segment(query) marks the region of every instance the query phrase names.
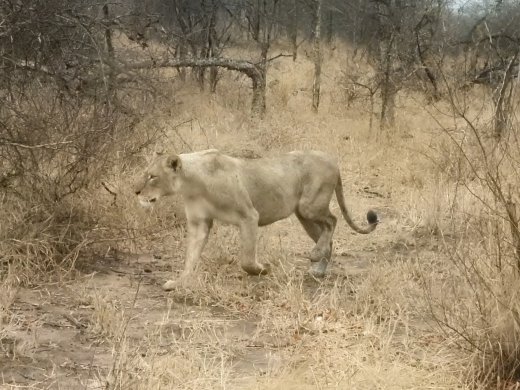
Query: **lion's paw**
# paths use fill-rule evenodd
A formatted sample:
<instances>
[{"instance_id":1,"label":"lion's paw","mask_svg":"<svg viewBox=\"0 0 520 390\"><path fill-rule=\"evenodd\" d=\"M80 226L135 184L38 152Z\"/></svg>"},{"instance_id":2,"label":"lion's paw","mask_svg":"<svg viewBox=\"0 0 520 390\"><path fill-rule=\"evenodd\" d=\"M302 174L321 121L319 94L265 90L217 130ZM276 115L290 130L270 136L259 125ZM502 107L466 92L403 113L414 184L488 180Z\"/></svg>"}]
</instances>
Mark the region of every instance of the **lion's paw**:
<instances>
[{"instance_id":1,"label":"lion's paw","mask_svg":"<svg viewBox=\"0 0 520 390\"><path fill-rule=\"evenodd\" d=\"M198 288L200 282L197 279L189 277L181 277L175 280L169 280L165 282L162 286L163 291L170 291L178 289Z\"/></svg>"},{"instance_id":2,"label":"lion's paw","mask_svg":"<svg viewBox=\"0 0 520 390\"><path fill-rule=\"evenodd\" d=\"M168 280L162 285L162 289L165 291L171 291L179 287L179 281L173 280Z\"/></svg>"},{"instance_id":3,"label":"lion's paw","mask_svg":"<svg viewBox=\"0 0 520 390\"><path fill-rule=\"evenodd\" d=\"M318 263L324 260L326 260L330 259L331 255L331 253L330 249L326 249L320 248L316 246L307 257L312 263L316 262Z\"/></svg>"},{"instance_id":4,"label":"lion's paw","mask_svg":"<svg viewBox=\"0 0 520 390\"><path fill-rule=\"evenodd\" d=\"M317 262L313 262L310 268L309 272L313 277L317 278L321 278L325 277L326 272L328 264L328 260L324 259L320 260L322 261Z\"/></svg>"}]
</instances>

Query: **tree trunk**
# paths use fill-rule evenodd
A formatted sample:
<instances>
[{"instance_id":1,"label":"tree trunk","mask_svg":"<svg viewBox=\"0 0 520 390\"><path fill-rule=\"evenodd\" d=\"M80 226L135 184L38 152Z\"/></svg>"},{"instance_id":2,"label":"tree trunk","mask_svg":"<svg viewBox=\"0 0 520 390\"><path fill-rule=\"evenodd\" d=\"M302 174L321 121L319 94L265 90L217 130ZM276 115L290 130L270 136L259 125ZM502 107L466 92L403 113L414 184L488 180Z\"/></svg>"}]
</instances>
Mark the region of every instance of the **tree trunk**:
<instances>
[{"instance_id":1,"label":"tree trunk","mask_svg":"<svg viewBox=\"0 0 520 390\"><path fill-rule=\"evenodd\" d=\"M387 79L384 82L381 88L381 101L380 124L380 130L382 131L394 127L395 123L395 101L396 91L392 81Z\"/></svg>"},{"instance_id":2,"label":"tree trunk","mask_svg":"<svg viewBox=\"0 0 520 390\"><path fill-rule=\"evenodd\" d=\"M249 76L252 81L252 108L252 112L256 115L263 117L266 111L266 83L264 75L265 71L260 71L253 77Z\"/></svg>"},{"instance_id":3,"label":"tree trunk","mask_svg":"<svg viewBox=\"0 0 520 390\"><path fill-rule=\"evenodd\" d=\"M249 23L249 28L250 36L254 39L252 40L258 41L260 37L260 33L261 21L260 23L261 15L261 0L257 0L256 7L256 12L251 12L248 17Z\"/></svg>"},{"instance_id":4,"label":"tree trunk","mask_svg":"<svg viewBox=\"0 0 520 390\"><path fill-rule=\"evenodd\" d=\"M207 34L208 48L208 58L213 58L217 53L217 35L216 31L217 19L217 8L214 1L212 1L212 7L211 14L209 22ZM215 94L218 80L218 67L211 67L209 72L209 76L210 92Z\"/></svg>"},{"instance_id":5,"label":"tree trunk","mask_svg":"<svg viewBox=\"0 0 520 390\"><path fill-rule=\"evenodd\" d=\"M314 34L313 50L314 60L314 71L313 92L312 107L314 112L318 111L320 100L321 74L321 66L322 62L321 51L321 20L322 0L315 0L315 12L314 19L315 17Z\"/></svg>"},{"instance_id":6,"label":"tree trunk","mask_svg":"<svg viewBox=\"0 0 520 390\"><path fill-rule=\"evenodd\" d=\"M517 263L517 270L520 274L520 237L519 222L517 212L517 208L516 204L512 201L511 192L505 206L508 217L512 239L512 242Z\"/></svg>"},{"instance_id":7,"label":"tree trunk","mask_svg":"<svg viewBox=\"0 0 520 390\"><path fill-rule=\"evenodd\" d=\"M333 12L331 9L328 13L327 30L327 36L326 41L328 45L331 45L333 40Z\"/></svg>"},{"instance_id":8,"label":"tree trunk","mask_svg":"<svg viewBox=\"0 0 520 390\"><path fill-rule=\"evenodd\" d=\"M296 61L297 57L298 45L297 46L298 26L298 16L299 16L297 4L297 0L292 0L292 7L291 30L291 37L292 54L293 62Z\"/></svg>"},{"instance_id":9,"label":"tree trunk","mask_svg":"<svg viewBox=\"0 0 520 390\"><path fill-rule=\"evenodd\" d=\"M216 40L218 40L216 31L217 17L217 7L214 0L207 1L201 0L201 6L203 14L203 21L205 37L204 38L204 45L201 49L200 58L214 58L218 49ZM209 70L209 80L210 92L214 93L216 90L216 86L218 79L218 69L212 66ZM205 90L206 74L206 68L200 68L197 72L197 77L201 90Z\"/></svg>"},{"instance_id":10,"label":"tree trunk","mask_svg":"<svg viewBox=\"0 0 520 390\"><path fill-rule=\"evenodd\" d=\"M186 54L186 47L183 41L175 47L174 54L175 58L179 60L185 58ZM177 68L178 73L180 78L182 82L186 82L186 69L184 68Z\"/></svg>"},{"instance_id":11,"label":"tree trunk","mask_svg":"<svg viewBox=\"0 0 520 390\"><path fill-rule=\"evenodd\" d=\"M424 51L420 41L419 33L418 29L415 34L416 36L416 41L417 53L422 66L427 77L433 89L432 94L434 101L438 101L440 99L440 95L438 89L437 81L432 69L428 65Z\"/></svg>"},{"instance_id":12,"label":"tree trunk","mask_svg":"<svg viewBox=\"0 0 520 390\"><path fill-rule=\"evenodd\" d=\"M279 0L274 0L268 4L268 0L258 0L257 17L259 24L257 40L260 48L260 60L256 67L258 74L252 81L253 85L253 112L262 116L265 114L266 108L266 85L268 65L268 53L270 48L270 44L275 23L275 18L278 8Z\"/></svg>"},{"instance_id":13,"label":"tree trunk","mask_svg":"<svg viewBox=\"0 0 520 390\"><path fill-rule=\"evenodd\" d=\"M114 48L112 38L112 32L109 26L110 24L110 17L108 3L103 4L103 15L105 23L105 38L106 48L108 56L111 60L114 58Z\"/></svg>"},{"instance_id":14,"label":"tree trunk","mask_svg":"<svg viewBox=\"0 0 520 390\"><path fill-rule=\"evenodd\" d=\"M509 124L509 120L512 109L511 105L511 101L513 93L513 68L520 54L518 51L515 55L509 62L504 74L501 85L500 85L494 98L495 107L494 130L496 138L501 139L506 131Z\"/></svg>"},{"instance_id":15,"label":"tree trunk","mask_svg":"<svg viewBox=\"0 0 520 390\"><path fill-rule=\"evenodd\" d=\"M381 41L379 45L379 62L381 82L381 93L380 131L382 131L393 127L395 123L395 99L397 92L397 87L394 78L395 34L391 33L389 38L385 41Z\"/></svg>"},{"instance_id":16,"label":"tree trunk","mask_svg":"<svg viewBox=\"0 0 520 390\"><path fill-rule=\"evenodd\" d=\"M209 76L210 90L211 93L216 93L217 85L217 84L219 80L218 73L218 68L216 67L211 67Z\"/></svg>"},{"instance_id":17,"label":"tree trunk","mask_svg":"<svg viewBox=\"0 0 520 390\"><path fill-rule=\"evenodd\" d=\"M108 61L113 64L115 56L113 43L110 17L108 3L105 3L102 8L105 25L105 30L104 35ZM114 86L114 73L111 65L108 69L108 73L106 81L106 103L108 108L110 101L112 97Z\"/></svg>"}]
</instances>

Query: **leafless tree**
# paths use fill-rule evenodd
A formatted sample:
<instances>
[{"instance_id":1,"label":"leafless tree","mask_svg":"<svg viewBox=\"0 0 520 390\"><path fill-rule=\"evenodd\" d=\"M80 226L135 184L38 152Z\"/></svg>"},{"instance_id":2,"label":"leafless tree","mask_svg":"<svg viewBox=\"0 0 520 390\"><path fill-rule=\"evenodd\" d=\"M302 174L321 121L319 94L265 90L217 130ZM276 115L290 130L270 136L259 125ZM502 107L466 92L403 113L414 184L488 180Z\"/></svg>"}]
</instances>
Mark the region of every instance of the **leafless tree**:
<instances>
[{"instance_id":1,"label":"leafless tree","mask_svg":"<svg viewBox=\"0 0 520 390\"><path fill-rule=\"evenodd\" d=\"M501 139L506 131L511 125L511 115L513 111L514 81L519 76L520 56L520 30L517 25L520 18L520 6L516 4L505 4L501 1L497 1L484 10L484 15L475 15L476 20L471 26L467 38L463 43L465 53L469 58L468 76L471 83L486 85L491 91L492 100L494 107L494 133L497 139Z\"/></svg>"},{"instance_id":2,"label":"leafless tree","mask_svg":"<svg viewBox=\"0 0 520 390\"><path fill-rule=\"evenodd\" d=\"M443 18L448 12L447 0L422 0L418 1L404 0L371 0L367 2L352 0L342 12L345 20L352 22L352 26L347 26L348 37L356 42L357 46L362 45L368 49L369 58L375 70L378 80L380 100L380 126L381 130L393 127L396 113L395 101L398 91L405 87L414 88L417 78L427 80L431 87L431 92L434 99L438 99L440 95L437 81L436 70L442 60L443 53L439 48L443 40L441 39Z\"/></svg>"}]
</instances>

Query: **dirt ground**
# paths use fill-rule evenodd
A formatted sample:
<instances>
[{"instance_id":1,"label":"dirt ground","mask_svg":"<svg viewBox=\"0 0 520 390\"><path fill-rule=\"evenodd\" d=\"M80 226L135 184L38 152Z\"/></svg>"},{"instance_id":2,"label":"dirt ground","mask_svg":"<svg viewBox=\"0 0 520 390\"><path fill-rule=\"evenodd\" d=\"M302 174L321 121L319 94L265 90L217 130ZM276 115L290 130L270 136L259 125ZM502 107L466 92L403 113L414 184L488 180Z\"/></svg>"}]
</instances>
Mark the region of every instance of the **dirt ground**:
<instances>
[{"instance_id":1,"label":"dirt ground","mask_svg":"<svg viewBox=\"0 0 520 390\"><path fill-rule=\"evenodd\" d=\"M153 253L137 254L113 252L88 262L74 281L64 284L19 289L11 308L13 314L9 338L3 340L0 358L2 388L88 389L107 388L227 388L416 388L416 379L407 384L406 371L398 368L400 379L391 384L367 371L361 375L358 364L379 366L384 373L402 359L388 356L378 363L374 350L385 351L373 345L373 332L379 340L384 333L387 344L410 344L410 337L421 341L405 352L407 369L415 370L426 362L424 349L431 335L424 323L411 318L393 325L392 334L386 334L390 321L383 312L367 312L357 295L368 279L372 280L371 288L379 282L369 275L374 266L383 267L393 260L405 265L417 258L417 248L421 247L421 257L435 256L436 246L411 232L396 231L397 213L389 207L391 200L388 196L355 194L364 198L362 203L374 205L381 216L381 226L370 236L355 235L343 221L338 224L335 237L335 256L324 281L315 280L306 273L309 263L303 256L313 246L294 216L261 230L259 254L273 261L272 250L280 254L270 276L248 277L233 260L236 249L236 234L231 227L218 227L212 235L200 271L200 285L189 291L162 292L160 285L170 276L171 268L178 272L182 266L182 241L178 244L179 253ZM355 361L318 371L333 350L355 357ZM355 215L362 206L357 205Z\"/></svg>"}]
</instances>

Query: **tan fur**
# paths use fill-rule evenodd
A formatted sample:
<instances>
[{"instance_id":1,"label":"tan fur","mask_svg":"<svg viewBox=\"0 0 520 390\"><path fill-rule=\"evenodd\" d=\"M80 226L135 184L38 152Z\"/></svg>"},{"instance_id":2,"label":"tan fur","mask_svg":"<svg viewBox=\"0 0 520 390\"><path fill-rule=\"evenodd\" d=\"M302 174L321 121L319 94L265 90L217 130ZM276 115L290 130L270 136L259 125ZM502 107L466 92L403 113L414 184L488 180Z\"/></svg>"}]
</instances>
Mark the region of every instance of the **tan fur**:
<instances>
[{"instance_id":1,"label":"tan fur","mask_svg":"<svg viewBox=\"0 0 520 390\"><path fill-rule=\"evenodd\" d=\"M184 199L188 230L185 268L177 282L169 281L162 287L166 290L172 289L179 283L184 283L190 277L198 262L214 220L234 225L240 229L242 249L241 258L241 267L250 274L258 275L268 272L268 266L257 261L256 256L257 226L264 226L296 214L306 231L316 244L309 257L313 264L311 271L315 276L323 276L332 253L332 239L337 219L330 211L329 206L334 190L344 218L355 231L365 234L374 230L378 222L377 215L371 210L367 216L369 227L361 228L354 224L345 205L339 169L336 160L321 151L295 151L277 157L248 160L234 158L223 154L216 150L207 150L193 153L157 157L147 169L136 190L140 202L145 208L162 197L177 194Z\"/></svg>"}]
</instances>

